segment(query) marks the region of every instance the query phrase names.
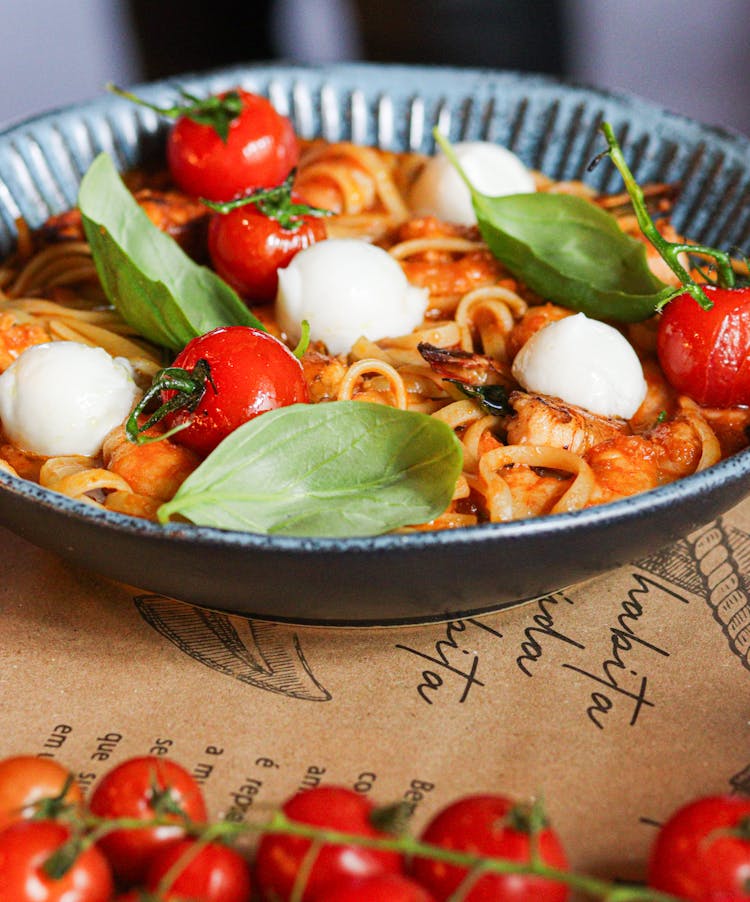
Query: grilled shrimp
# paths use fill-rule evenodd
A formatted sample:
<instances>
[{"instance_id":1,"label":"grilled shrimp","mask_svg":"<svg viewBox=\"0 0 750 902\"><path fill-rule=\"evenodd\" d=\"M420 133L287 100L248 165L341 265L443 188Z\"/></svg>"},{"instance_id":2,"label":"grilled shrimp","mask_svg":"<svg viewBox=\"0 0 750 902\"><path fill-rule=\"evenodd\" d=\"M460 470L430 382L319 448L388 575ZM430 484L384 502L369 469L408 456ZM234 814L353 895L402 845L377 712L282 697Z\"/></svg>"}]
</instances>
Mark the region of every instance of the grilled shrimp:
<instances>
[{"instance_id":1,"label":"grilled shrimp","mask_svg":"<svg viewBox=\"0 0 750 902\"><path fill-rule=\"evenodd\" d=\"M164 501L170 500L182 483L200 463L200 458L191 450L167 439L140 445L128 442L123 425L112 430L105 439L102 451L105 466L125 480L135 493ZM156 429L151 429L145 434L152 435Z\"/></svg>"},{"instance_id":2,"label":"grilled shrimp","mask_svg":"<svg viewBox=\"0 0 750 902\"><path fill-rule=\"evenodd\" d=\"M594 473L594 490L589 500L589 505L605 503L666 484L713 465L722 457L718 439L695 404L686 398L680 398L680 412L673 420L660 424L640 435L622 435L611 438L591 448L583 457Z\"/></svg>"},{"instance_id":3,"label":"grilled shrimp","mask_svg":"<svg viewBox=\"0 0 750 902\"><path fill-rule=\"evenodd\" d=\"M199 201L176 191L170 190L163 191L149 188L143 188L135 192L135 198L154 225L174 238L189 255L202 259L206 257L206 231L210 214L206 207ZM41 230L42 240L47 243L53 243L61 241L81 241L85 239L80 211L76 208L48 218Z\"/></svg>"},{"instance_id":4,"label":"grilled shrimp","mask_svg":"<svg viewBox=\"0 0 750 902\"><path fill-rule=\"evenodd\" d=\"M325 354L315 349L310 349L301 357L301 362L310 397L312 403L335 400L338 394L339 387L346 374L348 368L344 358Z\"/></svg>"},{"instance_id":5,"label":"grilled shrimp","mask_svg":"<svg viewBox=\"0 0 750 902\"><path fill-rule=\"evenodd\" d=\"M34 323L18 323L11 312L0 313L0 373L8 368L19 355L29 347L38 344L51 341L51 335L39 325Z\"/></svg>"},{"instance_id":6,"label":"grilled shrimp","mask_svg":"<svg viewBox=\"0 0 750 902\"><path fill-rule=\"evenodd\" d=\"M449 308L437 298L451 299L455 302L470 291L482 286L507 283L508 287L516 288L516 281L510 279L488 249L481 243L477 230L442 222L432 217L425 217L407 222L398 231L395 237L398 243L393 251L399 259L409 282L414 285L429 289L432 300L446 313ZM447 239L445 249L419 249L419 242L423 239ZM450 241L455 242L455 249L451 249Z\"/></svg>"},{"instance_id":7,"label":"grilled shrimp","mask_svg":"<svg viewBox=\"0 0 750 902\"><path fill-rule=\"evenodd\" d=\"M471 386L502 385L511 390L518 385L511 375L509 365L485 355L459 350L438 347L422 341L418 346L419 353L435 373L445 378L453 379Z\"/></svg>"},{"instance_id":8,"label":"grilled shrimp","mask_svg":"<svg viewBox=\"0 0 750 902\"><path fill-rule=\"evenodd\" d=\"M675 390L667 381L655 358L648 357L641 360L643 374L647 384L647 395L636 412L628 421L633 432L643 432L653 428L657 422L665 417L671 418L678 408L678 394Z\"/></svg>"},{"instance_id":9,"label":"grilled shrimp","mask_svg":"<svg viewBox=\"0 0 750 902\"><path fill-rule=\"evenodd\" d=\"M549 396L528 394L514 390L508 399L516 414L510 419L507 426L508 443L548 446L565 449L580 454L606 440L630 431L627 423L623 420L601 416Z\"/></svg>"}]
</instances>

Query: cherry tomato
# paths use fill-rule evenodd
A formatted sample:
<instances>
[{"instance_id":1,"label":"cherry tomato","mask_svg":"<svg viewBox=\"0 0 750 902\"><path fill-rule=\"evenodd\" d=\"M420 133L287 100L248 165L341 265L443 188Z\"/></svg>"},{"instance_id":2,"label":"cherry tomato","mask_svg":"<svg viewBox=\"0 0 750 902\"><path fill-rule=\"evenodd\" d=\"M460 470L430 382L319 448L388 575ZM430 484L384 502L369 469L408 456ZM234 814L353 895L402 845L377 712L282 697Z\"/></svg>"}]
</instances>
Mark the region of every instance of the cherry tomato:
<instances>
[{"instance_id":1,"label":"cherry tomato","mask_svg":"<svg viewBox=\"0 0 750 902\"><path fill-rule=\"evenodd\" d=\"M278 283L278 270L285 267L299 251L326 237L326 228L323 220L313 216L296 217L296 228L285 228L276 220L266 215L250 204L212 217L208 234L208 246L213 266L221 277L246 299L258 302L267 302L275 299Z\"/></svg>"},{"instance_id":2,"label":"cherry tomato","mask_svg":"<svg viewBox=\"0 0 750 902\"><path fill-rule=\"evenodd\" d=\"M205 456L236 428L261 413L292 404L308 402L309 395L301 364L283 343L268 333L245 326L229 326L216 329L192 340L175 359L174 366L190 371L202 360L207 362L210 372L199 401L192 411L184 408L168 415L164 422L171 428L187 421L191 424L175 434L172 439ZM166 390L162 395L164 401L170 400L174 393Z\"/></svg>"},{"instance_id":3,"label":"cherry tomato","mask_svg":"<svg viewBox=\"0 0 750 902\"><path fill-rule=\"evenodd\" d=\"M9 824L19 819L29 817L35 813L35 803L43 799L52 799L60 796L70 775L66 768L53 759L39 758L32 756L16 756L0 760L0 830ZM59 801L63 804L79 804L82 800L82 794L76 782L70 782L64 797Z\"/></svg>"},{"instance_id":4,"label":"cherry tomato","mask_svg":"<svg viewBox=\"0 0 750 902\"><path fill-rule=\"evenodd\" d=\"M192 822L205 823L207 816L206 807L200 788L192 776L181 766L167 759L147 756L129 759L108 772L95 787L89 803L90 812L100 817L112 818L129 817L140 819L153 819L164 802L176 805ZM115 830L102 837L98 843L119 879L129 884L142 882L152 858L165 845L183 837L184 831L181 826L164 826L151 828ZM179 813L169 817L179 824Z\"/></svg>"},{"instance_id":5,"label":"cherry tomato","mask_svg":"<svg viewBox=\"0 0 750 902\"><path fill-rule=\"evenodd\" d=\"M340 880L327 889L324 894L325 902L396 902L434 902L434 898L428 891L413 880L403 875L391 873L384 873L361 877L351 877ZM316 897L315 902L323 902L323 897Z\"/></svg>"},{"instance_id":6,"label":"cherry tomato","mask_svg":"<svg viewBox=\"0 0 750 902\"><path fill-rule=\"evenodd\" d=\"M518 821L523 812L515 802L505 797L492 795L476 795L460 799L440 811L426 827L421 837L424 842L450 849L503 858L518 862L528 862L530 857L530 834ZM537 902L564 902L570 893L565 885L537 877L521 875L487 875L477 880L463 898L467 902L524 902L533 898ZM430 891L437 900L445 900L453 894L467 875L466 869L446 864L436 860L417 858L413 864L413 874L416 880ZM549 866L565 871L568 866L566 855L555 832L550 827L543 827L536 835L535 840L542 860Z\"/></svg>"},{"instance_id":7,"label":"cherry tomato","mask_svg":"<svg viewBox=\"0 0 750 902\"><path fill-rule=\"evenodd\" d=\"M750 799L737 796L711 796L696 800L676 811L661 828L651 851L648 870L648 882L650 886L686 899L704 902L729 899L733 902L750 902Z\"/></svg>"},{"instance_id":8,"label":"cherry tomato","mask_svg":"<svg viewBox=\"0 0 750 902\"><path fill-rule=\"evenodd\" d=\"M371 824L369 819L375 807L367 798L344 787L321 786L298 793L284 804L283 811L290 820L363 836L374 837L382 835ZM327 897L327 889L345 876L365 876L386 872L397 873L402 871L402 860L400 854L357 846L326 845L321 847L310 870L301 899L306 902ZM259 844L255 860L255 878L263 898L281 902L290 898L298 874L312 841L299 837L269 833L264 835Z\"/></svg>"},{"instance_id":9,"label":"cherry tomato","mask_svg":"<svg viewBox=\"0 0 750 902\"><path fill-rule=\"evenodd\" d=\"M106 902L111 898L114 888L111 870L104 856L95 846L90 846L78 855L70 868L59 878L48 877L43 867L48 858L70 837L70 831L66 826L53 820L16 821L0 833L0 899L15 902Z\"/></svg>"},{"instance_id":10,"label":"cherry tomato","mask_svg":"<svg viewBox=\"0 0 750 902\"><path fill-rule=\"evenodd\" d=\"M657 336L657 351L661 366L669 382L679 391L687 395L701 405L713 407L729 407L750 404L750 288L727 289L704 285L706 293L713 302L712 310L704 310L690 295L681 295L666 306L661 316Z\"/></svg>"},{"instance_id":11,"label":"cherry tomato","mask_svg":"<svg viewBox=\"0 0 750 902\"><path fill-rule=\"evenodd\" d=\"M251 894L251 886L249 868L244 858L235 850L219 843L210 842L198 847L194 840L186 839L170 845L159 851L151 861L146 880L146 889L154 891L160 888L163 878L176 867L179 871L175 879L166 887L160 890L159 898L166 900L188 900L198 898L203 902L248 902ZM180 861L185 862L180 870ZM201 849L195 854L196 848Z\"/></svg>"},{"instance_id":12,"label":"cherry tomato","mask_svg":"<svg viewBox=\"0 0 750 902\"><path fill-rule=\"evenodd\" d=\"M178 186L186 193L216 201L230 200L254 188L271 187L280 183L297 164L299 153L297 141L291 123L276 111L266 98L238 89L242 104L241 112L230 122L226 143L211 125L198 123L186 116L179 118L171 130L167 141L167 159L171 175Z\"/></svg>"}]
</instances>

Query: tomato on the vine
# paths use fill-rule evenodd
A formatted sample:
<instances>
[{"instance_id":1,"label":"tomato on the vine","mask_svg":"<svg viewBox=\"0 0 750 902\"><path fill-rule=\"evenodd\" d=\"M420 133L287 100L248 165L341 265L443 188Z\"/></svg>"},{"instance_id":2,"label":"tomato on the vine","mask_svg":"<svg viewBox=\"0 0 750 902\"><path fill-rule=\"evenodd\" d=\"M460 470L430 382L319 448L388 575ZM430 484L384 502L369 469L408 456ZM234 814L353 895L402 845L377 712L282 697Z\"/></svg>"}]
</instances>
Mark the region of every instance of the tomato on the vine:
<instances>
[{"instance_id":1,"label":"tomato on the vine","mask_svg":"<svg viewBox=\"0 0 750 902\"><path fill-rule=\"evenodd\" d=\"M105 834L98 843L119 879L130 884L143 881L153 856L163 847L183 837L185 817L194 823L204 823L207 818L207 811L200 787L190 773L174 762L163 758L144 756L127 760L106 773L94 789L89 804L90 811L96 816L113 819L120 818L152 819L161 815L174 824L146 828L114 830Z\"/></svg>"},{"instance_id":2,"label":"tomato on the vine","mask_svg":"<svg viewBox=\"0 0 750 902\"><path fill-rule=\"evenodd\" d=\"M421 835L422 842L450 849L503 858L518 862L530 862L532 843L535 843L541 860L548 866L567 871L568 864L565 852L556 833L545 824L531 838L532 818L528 809L505 797L493 795L476 795L462 798L444 808L430 822ZM563 884L533 875L488 874L469 884L471 889L461 898L468 902L525 902L530 899L540 902L565 902L570 890ZM416 880L430 891L439 902L450 897L467 876L467 869L433 859L415 858L413 865L413 874Z\"/></svg>"},{"instance_id":3,"label":"tomato on the vine","mask_svg":"<svg viewBox=\"0 0 750 902\"><path fill-rule=\"evenodd\" d=\"M225 141L205 115L198 121L188 112L178 119L170 132L167 143L167 160L171 175L178 186L186 193L216 201L226 201L255 188L270 187L280 183L297 164L299 153L297 141L291 122L276 111L268 99L240 89L219 95L219 99L239 97L239 112L229 120Z\"/></svg>"},{"instance_id":4,"label":"tomato on the vine","mask_svg":"<svg viewBox=\"0 0 750 902\"><path fill-rule=\"evenodd\" d=\"M165 413L164 422L170 429L189 424L174 434L173 439L204 456L211 452L223 439L241 425L260 414L280 407L309 401L308 389L300 362L283 343L268 333L247 326L228 326L215 329L192 340L178 355L169 371L179 370L187 377L188 389L180 395L165 382L161 388L158 378L151 389L160 391L163 404L174 404L177 408Z\"/></svg>"},{"instance_id":5,"label":"tomato on the vine","mask_svg":"<svg viewBox=\"0 0 750 902\"><path fill-rule=\"evenodd\" d=\"M718 407L730 407L750 404L750 287L738 288L723 288L706 285L703 289L714 305L710 310L703 309L689 294L681 295L667 304L661 316L657 336L657 350L660 364L670 384L703 406Z\"/></svg>"},{"instance_id":6,"label":"tomato on the vine","mask_svg":"<svg viewBox=\"0 0 750 902\"><path fill-rule=\"evenodd\" d=\"M648 882L653 888L676 895L692 902L704 902L730 899L734 902L750 902L750 799L746 797L722 795L697 799L674 812L659 831L649 857Z\"/></svg>"},{"instance_id":7,"label":"tomato on the vine","mask_svg":"<svg viewBox=\"0 0 750 902\"><path fill-rule=\"evenodd\" d=\"M370 823L374 807L366 797L344 787L332 786L322 786L297 793L283 805L283 811L287 818L294 821L366 837L385 836ZM327 890L345 876L364 876L386 872L402 872L403 864L401 856L395 852L377 850L360 846L326 845L320 848L307 875L300 901L305 902L327 898ZM311 847L311 839L276 833L266 833L260 841L255 860L255 879L264 899L288 900L295 888L295 882Z\"/></svg>"},{"instance_id":8,"label":"tomato on the vine","mask_svg":"<svg viewBox=\"0 0 750 902\"><path fill-rule=\"evenodd\" d=\"M249 868L244 858L234 849L216 842L198 844L193 839L185 839L169 845L157 852L151 862L146 879L146 888L150 891L159 890L159 898L165 900L187 900L198 898L203 902L248 902L251 894L251 884ZM167 885L162 884L166 877L173 871L177 874Z\"/></svg>"},{"instance_id":9,"label":"tomato on the vine","mask_svg":"<svg viewBox=\"0 0 750 902\"><path fill-rule=\"evenodd\" d=\"M36 809L35 804L44 799L56 799L55 805L63 806L79 804L82 800L82 794L78 785L71 778L69 771L53 759L35 757L30 755L9 757L0 761L0 830L12 822L33 815Z\"/></svg>"},{"instance_id":10,"label":"tomato on the vine","mask_svg":"<svg viewBox=\"0 0 750 902\"><path fill-rule=\"evenodd\" d=\"M72 836L69 828L61 823L49 820L18 821L0 832L0 899L15 902L108 902L114 890L111 868L106 859L94 845L79 852L68 869L59 877L50 876L45 870L45 863Z\"/></svg>"},{"instance_id":11,"label":"tomato on the vine","mask_svg":"<svg viewBox=\"0 0 750 902\"><path fill-rule=\"evenodd\" d=\"M217 273L243 297L253 302L269 302L275 298L278 285L278 270L287 266L299 251L326 237L326 229L322 219L309 215L297 216L288 226L248 204L214 216L209 226L208 243L212 264Z\"/></svg>"}]
</instances>

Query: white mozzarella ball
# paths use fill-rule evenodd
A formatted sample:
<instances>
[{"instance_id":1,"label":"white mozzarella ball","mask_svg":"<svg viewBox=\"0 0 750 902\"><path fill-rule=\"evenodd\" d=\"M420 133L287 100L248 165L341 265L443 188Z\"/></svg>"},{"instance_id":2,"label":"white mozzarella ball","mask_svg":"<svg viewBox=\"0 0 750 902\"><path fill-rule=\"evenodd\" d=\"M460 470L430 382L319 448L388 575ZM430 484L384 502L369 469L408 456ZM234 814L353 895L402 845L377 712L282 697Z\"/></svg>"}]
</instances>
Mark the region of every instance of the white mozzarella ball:
<instances>
[{"instance_id":1,"label":"white mozzarella ball","mask_svg":"<svg viewBox=\"0 0 750 902\"><path fill-rule=\"evenodd\" d=\"M0 418L4 432L11 442L25 451L44 456L80 455L93 456L99 452L106 434L127 417L138 392L130 362L124 358L113 358L103 349L67 341L56 341L33 346L24 351L0 376Z\"/></svg>"},{"instance_id":2,"label":"white mozzarella ball","mask_svg":"<svg viewBox=\"0 0 750 902\"><path fill-rule=\"evenodd\" d=\"M309 322L311 339L323 341L332 354L346 353L361 336L374 341L386 337L407 334L422 322L428 304L428 291L409 284L399 264L383 249L357 239L328 239L314 244L295 255L288 267L279 271L279 284L276 302L277 319L282 330L295 342L300 338L302 320Z\"/></svg>"},{"instance_id":3,"label":"white mozzarella ball","mask_svg":"<svg viewBox=\"0 0 750 902\"><path fill-rule=\"evenodd\" d=\"M475 225L476 219L469 190L456 169L444 154L440 153L428 160L415 182L409 194L409 205L417 215L432 215L444 221L466 225ZM532 175L516 155L501 146L487 142L459 142L453 148L458 160L472 185L480 192L491 197L535 192L535 184Z\"/></svg>"},{"instance_id":4,"label":"white mozzarella ball","mask_svg":"<svg viewBox=\"0 0 750 902\"><path fill-rule=\"evenodd\" d=\"M617 329L579 313L551 323L532 336L519 351L513 363L512 372L517 381L529 391L553 396L597 414L627 419L633 416L646 396L647 388L640 362L633 348Z\"/></svg>"}]
</instances>

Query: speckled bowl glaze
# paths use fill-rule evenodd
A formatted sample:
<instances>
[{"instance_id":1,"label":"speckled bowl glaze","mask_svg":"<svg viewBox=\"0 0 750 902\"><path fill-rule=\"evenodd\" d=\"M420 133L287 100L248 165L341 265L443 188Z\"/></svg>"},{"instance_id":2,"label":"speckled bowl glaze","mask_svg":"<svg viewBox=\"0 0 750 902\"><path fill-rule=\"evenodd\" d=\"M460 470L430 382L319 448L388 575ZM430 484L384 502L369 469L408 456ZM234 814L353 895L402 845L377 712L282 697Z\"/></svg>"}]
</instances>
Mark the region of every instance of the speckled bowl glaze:
<instances>
[{"instance_id":1,"label":"speckled bowl glaze","mask_svg":"<svg viewBox=\"0 0 750 902\"><path fill-rule=\"evenodd\" d=\"M0 522L11 530L77 564L114 579L203 606L264 619L326 625L381 625L449 619L502 609L606 571L666 545L731 508L750 492L750 452L743 452L713 468L657 490L604 506L545 518L450 531L339 540L273 537L176 524L162 526L99 510L0 472ZM350 65L316 68L270 65L234 68L137 87L136 92L157 104L172 104L180 87L200 95L239 85L270 97L302 136L370 143L396 150L433 151L432 129L436 125L453 140L487 139L510 147L529 165L556 179L583 178L601 191L619 190L619 178L610 164L587 173L587 165L604 145L597 128L604 119L612 123L639 181L679 182L683 186L674 217L677 227L697 241L727 248L750 248L750 143L746 138L696 123L640 100L513 73L421 67ZM78 182L98 151L108 151L123 170L160 154L166 127L155 114L109 95L23 122L0 135L0 255L15 244L15 219L23 215L33 226L75 203Z\"/></svg>"}]
</instances>

